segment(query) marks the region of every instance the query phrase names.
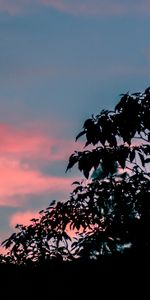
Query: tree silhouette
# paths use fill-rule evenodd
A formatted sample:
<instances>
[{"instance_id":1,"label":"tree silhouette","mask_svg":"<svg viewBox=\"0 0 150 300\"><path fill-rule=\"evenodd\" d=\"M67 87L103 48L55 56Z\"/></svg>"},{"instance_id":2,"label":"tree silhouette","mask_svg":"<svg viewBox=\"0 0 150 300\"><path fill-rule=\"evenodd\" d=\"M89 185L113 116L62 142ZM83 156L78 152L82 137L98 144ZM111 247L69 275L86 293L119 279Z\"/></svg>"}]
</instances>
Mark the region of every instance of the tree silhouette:
<instances>
[{"instance_id":1,"label":"tree silhouette","mask_svg":"<svg viewBox=\"0 0 150 300\"><path fill-rule=\"evenodd\" d=\"M2 258L18 264L36 262L36 263L54 259L62 261L82 259L86 260L93 259L98 259L103 256L127 253L139 255L148 254L150 250L150 236L149 232L150 224L150 118L150 87L143 92L130 94L128 93L121 95L121 98L113 111L103 110L97 115L92 117L85 121L81 132L77 135L76 140L83 136L86 140L84 149L80 151L76 151L70 156L66 172L76 164L85 177L81 182L77 181L73 183L75 187L66 202L52 202L47 209L39 212L40 216L39 219L32 219L32 224L28 226L17 225L18 232L12 234L8 239L3 242L3 246L8 250L8 254Z\"/></svg>"}]
</instances>

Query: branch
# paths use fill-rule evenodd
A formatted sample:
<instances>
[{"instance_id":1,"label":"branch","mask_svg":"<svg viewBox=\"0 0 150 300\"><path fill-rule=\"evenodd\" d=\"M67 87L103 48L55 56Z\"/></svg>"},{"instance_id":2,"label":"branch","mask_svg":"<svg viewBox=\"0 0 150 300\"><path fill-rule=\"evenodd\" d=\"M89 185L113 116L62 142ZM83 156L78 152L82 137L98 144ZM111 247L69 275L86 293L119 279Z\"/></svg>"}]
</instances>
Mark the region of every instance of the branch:
<instances>
[{"instance_id":1,"label":"branch","mask_svg":"<svg viewBox=\"0 0 150 300\"><path fill-rule=\"evenodd\" d=\"M131 164L132 164L136 166L143 172L144 172L143 168L140 167L139 164L133 162L131 163L130 160L127 159L126 161ZM134 170L126 166L126 168L130 169L130 170L134 171ZM144 169L146 170L145 167Z\"/></svg>"},{"instance_id":2,"label":"branch","mask_svg":"<svg viewBox=\"0 0 150 300\"><path fill-rule=\"evenodd\" d=\"M141 139L139 140L143 139L142 140L147 142L148 143L149 143L148 140L143 137L142 137L141 133L140 136L136 136L133 138L137 139Z\"/></svg>"}]
</instances>

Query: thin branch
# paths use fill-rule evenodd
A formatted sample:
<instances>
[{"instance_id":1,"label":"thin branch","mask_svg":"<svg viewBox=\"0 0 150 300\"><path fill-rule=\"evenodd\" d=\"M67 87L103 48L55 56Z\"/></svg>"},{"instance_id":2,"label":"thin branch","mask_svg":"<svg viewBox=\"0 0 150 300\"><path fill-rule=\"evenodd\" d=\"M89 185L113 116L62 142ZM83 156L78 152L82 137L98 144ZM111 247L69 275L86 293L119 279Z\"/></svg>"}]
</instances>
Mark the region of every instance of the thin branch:
<instances>
[{"instance_id":1,"label":"thin branch","mask_svg":"<svg viewBox=\"0 0 150 300\"><path fill-rule=\"evenodd\" d=\"M130 160L127 159L126 161L131 164L132 164L136 166L143 172L144 172L143 168L140 167L138 163L134 163L134 162L131 163ZM133 169L130 170L135 171ZM144 169L146 170L145 167ZM126 168L128 168L127 166Z\"/></svg>"},{"instance_id":2,"label":"thin branch","mask_svg":"<svg viewBox=\"0 0 150 300\"><path fill-rule=\"evenodd\" d=\"M148 143L149 143L147 139L146 139L140 135L141 136L135 136L134 139L141 139L139 140L143 139L142 140L147 142Z\"/></svg>"}]
</instances>

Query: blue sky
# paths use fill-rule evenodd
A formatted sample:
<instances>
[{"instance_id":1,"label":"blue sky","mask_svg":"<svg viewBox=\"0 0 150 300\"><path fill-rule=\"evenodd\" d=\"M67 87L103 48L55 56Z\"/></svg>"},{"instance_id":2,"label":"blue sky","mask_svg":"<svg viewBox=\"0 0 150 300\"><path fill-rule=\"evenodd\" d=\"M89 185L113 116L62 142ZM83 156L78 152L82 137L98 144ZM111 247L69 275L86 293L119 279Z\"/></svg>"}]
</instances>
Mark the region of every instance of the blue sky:
<instances>
[{"instance_id":1,"label":"blue sky","mask_svg":"<svg viewBox=\"0 0 150 300\"><path fill-rule=\"evenodd\" d=\"M104 108L112 108L119 98L120 93L129 91L133 92L145 89L150 85L150 41L149 37L150 19L150 1L123 1L81 0L0 0L0 134L1 138L0 155L1 178L0 191L0 212L1 240L12 231L15 222L27 221L32 214L44 207L54 198L62 200L69 195L71 181L79 174L74 171L66 175L65 170L68 157L78 145L74 144L74 137L80 131L83 121L93 113L97 113Z\"/></svg>"}]
</instances>

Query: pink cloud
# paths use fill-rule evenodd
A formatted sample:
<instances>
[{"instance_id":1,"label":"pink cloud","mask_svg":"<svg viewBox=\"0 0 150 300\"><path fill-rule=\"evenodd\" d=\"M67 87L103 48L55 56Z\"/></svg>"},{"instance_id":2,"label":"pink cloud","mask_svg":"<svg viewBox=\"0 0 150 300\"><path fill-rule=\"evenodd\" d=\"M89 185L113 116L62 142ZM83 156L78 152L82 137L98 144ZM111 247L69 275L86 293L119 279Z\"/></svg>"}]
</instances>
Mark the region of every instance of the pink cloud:
<instances>
[{"instance_id":1,"label":"pink cloud","mask_svg":"<svg viewBox=\"0 0 150 300\"><path fill-rule=\"evenodd\" d=\"M9 222L10 227L14 228L16 225L17 224L28 225L32 223L31 220L31 219L35 218L39 218L39 214L37 212L33 211L27 211L23 212L19 212L15 213L10 217Z\"/></svg>"},{"instance_id":2,"label":"pink cloud","mask_svg":"<svg viewBox=\"0 0 150 300\"><path fill-rule=\"evenodd\" d=\"M65 177L46 175L39 169L44 165L50 165L57 161L65 161L74 149L74 143L70 140L65 140L48 136L39 129L39 130L32 129L32 127L21 130L2 124L0 126L0 168L2 176L1 175L0 190L0 206L22 206L22 199L24 199L30 195L39 195L46 194L50 195L57 192L67 196L70 189L71 184L74 179ZM20 203L18 200L20 196Z\"/></svg>"},{"instance_id":3,"label":"pink cloud","mask_svg":"<svg viewBox=\"0 0 150 300\"><path fill-rule=\"evenodd\" d=\"M4 124L0 124L0 141L1 139L0 148L0 156L9 157L16 157L37 159L38 158L43 159L54 162L55 161L64 160L66 157L66 155L70 155L70 153L74 151L75 145L74 141L61 138L58 138L54 136L55 125L51 124L49 135L42 132L40 128L34 130L34 125L22 130L17 129L14 127L9 126ZM59 126L57 123L57 126L61 127L61 123ZM57 127L56 129L57 132Z\"/></svg>"},{"instance_id":4,"label":"pink cloud","mask_svg":"<svg viewBox=\"0 0 150 300\"><path fill-rule=\"evenodd\" d=\"M51 194L55 192L61 192L63 193L68 191L73 179L71 178L56 177L50 176L45 176L38 171L30 169L23 165L21 165L19 161L13 160L1 159L0 162L1 174L2 174L1 178L0 189L0 205L8 205L13 206L18 205L19 207L22 203L18 203L18 200L14 200L15 195L19 195L24 197L34 193L35 195L44 193Z\"/></svg>"}]
</instances>

